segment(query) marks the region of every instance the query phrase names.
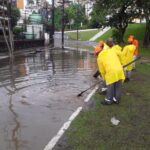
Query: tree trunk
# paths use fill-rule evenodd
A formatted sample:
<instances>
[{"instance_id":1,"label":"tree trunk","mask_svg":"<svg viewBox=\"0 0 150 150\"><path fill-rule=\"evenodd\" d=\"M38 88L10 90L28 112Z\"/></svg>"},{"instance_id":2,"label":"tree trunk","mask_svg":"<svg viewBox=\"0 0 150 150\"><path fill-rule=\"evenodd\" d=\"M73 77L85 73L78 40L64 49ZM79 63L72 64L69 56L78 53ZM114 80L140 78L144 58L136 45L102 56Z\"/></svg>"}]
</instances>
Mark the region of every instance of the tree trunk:
<instances>
[{"instance_id":1,"label":"tree trunk","mask_svg":"<svg viewBox=\"0 0 150 150\"><path fill-rule=\"evenodd\" d=\"M126 27L122 28L119 28L118 31L118 35L119 33L117 40L118 43L124 43L123 36L124 38L124 34L126 30Z\"/></svg>"},{"instance_id":2,"label":"tree trunk","mask_svg":"<svg viewBox=\"0 0 150 150\"><path fill-rule=\"evenodd\" d=\"M120 31L120 42L124 42L123 37L124 37L125 29L123 27Z\"/></svg>"},{"instance_id":3,"label":"tree trunk","mask_svg":"<svg viewBox=\"0 0 150 150\"><path fill-rule=\"evenodd\" d=\"M149 47L150 45L150 21L148 17L146 19L146 28L143 42L143 47Z\"/></svg>"}]
</instances>

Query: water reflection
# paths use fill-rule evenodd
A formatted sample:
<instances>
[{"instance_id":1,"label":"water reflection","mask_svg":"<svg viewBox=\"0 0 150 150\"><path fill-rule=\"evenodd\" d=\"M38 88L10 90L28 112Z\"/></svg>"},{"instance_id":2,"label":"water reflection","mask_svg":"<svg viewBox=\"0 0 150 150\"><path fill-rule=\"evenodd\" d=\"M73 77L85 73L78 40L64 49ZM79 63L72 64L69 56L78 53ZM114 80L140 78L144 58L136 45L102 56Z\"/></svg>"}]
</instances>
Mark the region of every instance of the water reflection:
<instances>
[{"instance_id":1,"label":"water reflection","mask_svg":"<svg viewBox=\"0 0 150 150\"><path fill-rule=\"evenodd\" d=\"M15 150L18 150L19 148L19 139L18 134L19 136L20 123L18 119L18 116L13 107L12 99L12 95L10 96L9 105L9 109L11 113L12 113L14 117L13 118L15 125L12 131L12 137L11 135L12 141L14 144ZM10 148L11 150L11 147Z\"/></svg>"},{"instance_id":2,"label":"water reflection","mask_svg":"<svg viewBox=\"0 0 150 150\"><path fill-rule=\"evenodd\" d=\"M60 127L71 114L77 107L83 104L82 99L78 99L76 96L80 91L88 87L93 83L92 74L96 67L95 64L95 60L89 53L85 52L74 51L64 50L65 51L57 50L52 50L46 49L42 52L30 54L26 56L16 56L12 62L8 64L9 60L1 61L0 66L0 96L2 97L0 101L0 111L1 111L0 115L1 119L0 125L0 133L5 136L0 137L0 144L3 150L41 150L47 143L57 132ZM4 128L5 125L5 131L2 131L1 128ZM4 121L5 116L8 120ZM4 139L9 139L9 143L7 140Z\"/></svg>"},{"instance_id":3,"label":"water reflection","mask_svg":"<svg viewBox=\"0 0 150 150\"><path fill-rule=\"evenodd\" d=\"M10 98L9 99L8 108L12 114L13 116L13 120L15 124L13 130L12 128L11 136L10 145L9 143L10 147L8 148L12 149L11 143L13 143L14 146L13 146L15 150L18 150L19 148L19 141L18 134L19 136L20 123L18 119L18 115L15 111L13 103L13 94L15 94L16 90L17 90L15 84L14 68L14 63L13 61L15 60L11 59L10 60L9 66L10 78L10 85L11 89L14 89L12 90L8 89L10 88L4 87L8 92ZM20 69L19 67L18 70Z\"/></svg>"}]
</instances>

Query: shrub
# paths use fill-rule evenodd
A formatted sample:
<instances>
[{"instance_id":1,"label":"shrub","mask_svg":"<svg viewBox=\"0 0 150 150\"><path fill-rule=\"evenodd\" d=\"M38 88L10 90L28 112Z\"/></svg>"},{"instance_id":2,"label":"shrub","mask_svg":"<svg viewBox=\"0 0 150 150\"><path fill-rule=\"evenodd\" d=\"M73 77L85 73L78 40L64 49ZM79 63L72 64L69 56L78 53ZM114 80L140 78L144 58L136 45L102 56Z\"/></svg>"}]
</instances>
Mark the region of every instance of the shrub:
<instances>
[{"instance_id":1,"label":"shrub","mask_svg":"<svg viewBox=\"0 0 150 150\"><path fill-rule=\"evenodd\" d=\"M15 35L19 35L22 31L23 33L23 29L20 27L14 27L13 30L13 34Z\"/></svg>"}]
</instances>

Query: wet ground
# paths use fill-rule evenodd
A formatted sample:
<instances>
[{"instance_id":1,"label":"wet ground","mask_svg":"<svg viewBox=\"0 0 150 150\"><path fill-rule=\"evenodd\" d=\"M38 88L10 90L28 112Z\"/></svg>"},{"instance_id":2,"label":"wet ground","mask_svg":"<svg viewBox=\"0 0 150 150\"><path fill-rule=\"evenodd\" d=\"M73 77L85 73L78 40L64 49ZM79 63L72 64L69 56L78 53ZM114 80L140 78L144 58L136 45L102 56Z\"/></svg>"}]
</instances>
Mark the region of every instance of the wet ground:
<instances>
[{"instance_id":1,"label":"wet ground","mask_svg":"<svg viewBox=\"0 0 150 150\"><path fill-rule=\"evenodd\" d=\"M84 99L87 94L84 94L84 96L79 98L76 95L87 88L92 85L95 81L92 76L96 69L95 60L92 55L87 52L76 51L68 50L54 50L44 49L40 52L27 54L23 56L15 56L14 62L9 64L9 59L1 59L0 62L0 150L43 150L45 146L58 131L63 124L76 109L78 107L84 104Z\"/></svg>"}]
</instances>

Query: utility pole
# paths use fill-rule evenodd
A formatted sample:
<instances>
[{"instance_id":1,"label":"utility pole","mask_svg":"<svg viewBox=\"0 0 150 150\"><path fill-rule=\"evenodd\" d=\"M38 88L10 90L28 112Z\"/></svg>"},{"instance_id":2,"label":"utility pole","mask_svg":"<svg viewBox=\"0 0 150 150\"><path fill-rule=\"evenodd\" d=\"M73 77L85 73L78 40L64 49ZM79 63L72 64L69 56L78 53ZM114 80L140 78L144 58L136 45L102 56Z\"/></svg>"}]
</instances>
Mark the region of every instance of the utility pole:
<instances>
[{"instance_id":1,"label":"utility pole","mask_svg":"<svg viewBox=\"0 0 150 150\"><path fill-rule=\"evenodd\" d=\"M79 38L79 37L78 24L78 20L77 22L77 42ZM79 0L76 2L78 2L77 13L77 19L79 15Z\"/></svg>"},{"instance_id":2,"label":"utility pole","mask_svg":"<svg viewBox=\"0 0 150 150\"><path fill-rule=\"evenodd\" d=\"M54 40L55 26L55 11L54 0L52 0L52 23L50 31L51 31L50 34L50 43L53 48L54 46Z\"/></svg>"},{"instance_id":3,"label":"utility pole","mask_svg":"<svg viewBox=\"0 0 150 150\"><path fill-rule=\"evenodd\" d=\"M24 27L26 33L27 29L27 23L26 20L27 22L26 18L27 20L26 13L27 15L26 10L25 8L25 16L24 21L24 25L25 29Z\"/></svg>"},{"instance_id":4,"label":"utility pole","mask_svg":"<svg viewBox=\"0 0 150 150\"><path fill-rule=\"evenodd\" d=\"M8 3L8 14L9 18L8 23L8 27L9 41L10 47L11 51L10 49L10 54L11 58L13 58L14 44L13 34L12 29L12 0L9 0Z\"/></svg>"},{"instance_id":5,"label":"utility pole","mask_svg":"<svg viewBox=\"0 0 150 150\"><path fill-rule=\"evenodd\" d=\"M64 13L64 9L65 5L64 7L65 3L69 3L71 1L61 0L63 1L58 3L62 4L62 49L64 49L64 36L65 24Z\"/></svg>"},{"instance_id":6,"label":"utility pole","mask_svg":"<svg viewBox=\"0 0 150 150\"><path fill-rule=\"evenodd\" d=\"M62 49L64 49L64 8L65 0L63 0L62 5Z\"/></svg>"},{"instance_id":7,"label":"utility pole","mask_svg":"<svg viewBox=\"0 0 150 150\"><path fill-rule=\"evenodd\" d=\"M10 20L9 19L10 23L10 28L12 31L12 0L9 0L8 5L8 13Z\"/></svg>"}]
</instances>

